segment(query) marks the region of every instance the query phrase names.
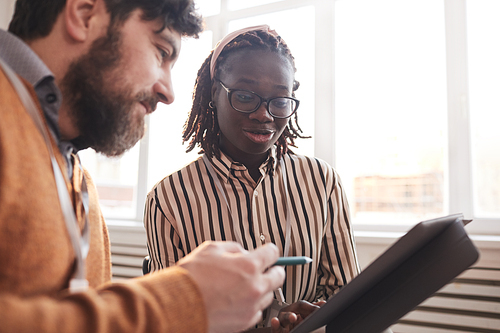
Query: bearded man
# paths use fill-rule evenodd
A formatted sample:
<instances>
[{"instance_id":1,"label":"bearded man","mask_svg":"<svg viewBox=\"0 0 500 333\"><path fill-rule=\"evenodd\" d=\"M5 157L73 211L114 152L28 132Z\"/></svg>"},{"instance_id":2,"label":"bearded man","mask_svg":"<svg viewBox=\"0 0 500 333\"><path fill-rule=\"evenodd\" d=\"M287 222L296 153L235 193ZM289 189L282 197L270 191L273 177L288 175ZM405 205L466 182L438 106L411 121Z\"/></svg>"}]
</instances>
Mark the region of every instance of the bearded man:
<instances>
[{"instance_id":1,"label":"bearded man","mask_svg":"<svg viewBox=\"0 0 500 333\"><path fill-rule=\"evenodd\" d=\"M135 145L144 133L144 117L154 111L158 102L170 104L174 98L170 72L179 55L182 36L197 36L201 29L201 20L190 0L18 0L8 32L0 31L0 331L39 332L232 332L244 329L256 323L272 299L272 291L281 285L284 279L283 268L271 267L279 255L275 246L268 246L249 253L235 243L208 242L171 268L123 283L112 283L108 233L97 199L95 187L90 176L79 163L77 152L88 147L109 156L118 156Z\"/></svg>"}]
</instances>

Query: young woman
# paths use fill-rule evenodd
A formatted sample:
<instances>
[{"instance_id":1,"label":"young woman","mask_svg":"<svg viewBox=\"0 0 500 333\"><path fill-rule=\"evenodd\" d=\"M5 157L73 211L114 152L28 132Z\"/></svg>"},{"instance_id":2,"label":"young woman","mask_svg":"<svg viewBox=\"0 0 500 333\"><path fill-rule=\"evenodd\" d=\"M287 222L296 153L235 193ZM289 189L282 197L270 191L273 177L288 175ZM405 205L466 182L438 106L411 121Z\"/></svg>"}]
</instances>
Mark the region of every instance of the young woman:
<instances>
[{"instance_id":1,"label":"young woman","mask_svg":"<svg viewBox=\"0 0 500 333\"><path fill-rule=\"evenodd\" d=\"M188 152L200 145L203 155L195 161L159 182L147 196L145 219L152 271L173 265L205 240L227 240L238 241L249 251L271 241L279 247L282 256L307 256L313 259L312 263L302 266L290 266L286 268L287 277L283 287L275 292L274 309L290 304L273 324L275 331L289 330L316 307L313 303L327 299L359 273L346 198L338 175L334 169L322 160L294 154L288 147L294 146L294 140L303 137L297 121L299 102L294 96L299 84L295 79L295 65L293 56L283 39L267 26L258 26L240 30L226 36L209 55L198 72L192 107L183 135L183 141L189 141ZM277 313L265 314L269 319Z\"/></svg>"}]
</instances>

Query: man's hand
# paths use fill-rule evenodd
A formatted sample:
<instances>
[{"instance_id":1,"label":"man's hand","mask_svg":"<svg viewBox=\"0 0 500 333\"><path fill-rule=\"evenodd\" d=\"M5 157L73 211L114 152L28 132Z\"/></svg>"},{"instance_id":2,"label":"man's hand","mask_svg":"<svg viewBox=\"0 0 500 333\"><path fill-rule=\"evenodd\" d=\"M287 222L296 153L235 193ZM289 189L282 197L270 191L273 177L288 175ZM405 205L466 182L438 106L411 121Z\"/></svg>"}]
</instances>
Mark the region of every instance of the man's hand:
<instances>
[{"instance_id":1,"label":"man's hand","mask_svg":"<svg viewBox=\"0 0 500 333\"><path fill-rule=\"evenodd\" d=\"M314 303L310 303L306 301L299 301L281 309L278 317L271 318L271 323L272 333L288 333L295 327L304 319L309 315L316 310L326 302L321 301Z\"/></svg>"},{"instance_id":2,"label":"man's hand","mask_svg":"<svg viewBox=\"0 0 500 333\"><path fill-rule=\"evenodd\" d=\"M283 284L285 276L284 268L277 266L272 266L278 258L279 254L275 244L266 245L251 252L245 250L236 242L205 242L190 254L179 261L178 265L188 271L198 286L204 300L208 316L209 332L234 332L244 330L257 323L262 317L262 310L269 306L273 298L273 291Z\"/></svg>"}]
</instances>

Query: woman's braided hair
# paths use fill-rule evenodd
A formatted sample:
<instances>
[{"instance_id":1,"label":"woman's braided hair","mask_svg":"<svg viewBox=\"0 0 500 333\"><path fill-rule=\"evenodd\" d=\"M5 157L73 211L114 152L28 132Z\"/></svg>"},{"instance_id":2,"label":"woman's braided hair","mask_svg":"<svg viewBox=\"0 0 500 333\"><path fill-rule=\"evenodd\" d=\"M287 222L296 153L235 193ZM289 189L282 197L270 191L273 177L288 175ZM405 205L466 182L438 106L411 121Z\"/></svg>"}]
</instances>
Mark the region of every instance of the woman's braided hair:
<instances>
[{"instance_id":1,"label":"woman's braided hair","mask_svg":"<svg viewBox=\"0 0 500 333\"><path fill-rule=\"evenodd\" d=\"M198 72L193 95L193 103L188 119L184 125L183 138L183 142L189 141L186 151L190 153L198 144L201 148L200 153L205 153L211 158L214 154L220 158L220 150L218 145L219 131L220 131L217 120L216 109L209 106L211 99L211 88L214 81L218 76L219 69L226 60L232 54L243 49L262 50L277 52L285 56L290 61L294 71L296 71L294 58L285 42L279 36L275 37L267 32L259 30L255 30L239 35L224 47L217 60L215 67L214 80L211 79L210 70L210 63L213 52L209 55L202 65ZM275 144L277 148L277 157L279 158L289 151L288 146L296 147L294 140L297 138L310 138L307 136L302 136L303 131L298 124L297 112L289 120L282 134ZM295 97L295 92L299 86L299 81L294 81L292 92L292 96Z\"/></svg>"}]
</instances>

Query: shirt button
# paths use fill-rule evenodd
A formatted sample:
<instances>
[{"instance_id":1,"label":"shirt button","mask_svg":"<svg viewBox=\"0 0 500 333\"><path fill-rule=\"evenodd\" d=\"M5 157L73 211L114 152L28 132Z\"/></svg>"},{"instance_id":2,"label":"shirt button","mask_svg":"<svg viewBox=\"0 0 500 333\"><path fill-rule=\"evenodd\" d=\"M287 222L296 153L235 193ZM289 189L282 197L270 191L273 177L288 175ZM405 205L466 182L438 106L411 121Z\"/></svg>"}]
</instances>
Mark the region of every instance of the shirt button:
<instances>
[{"instance_id":1,"label":"shirt button","mask_svg":"<svg viewBox=\"0 0 500 333\"><path fill-rule=\"evenodd\" d=\"M264 242L265 241L265 237L262 233L260 236L261 241Z\"/></svg>"},{"instance_id":2,"label":"shirt button","mask_svg":"<svg viewBox=\"0 0 500 333\"><path fill-rule=\"evenodd\" d=\"M49 93L51 94L46 95L46 98L45 99L47 103L51 104L55 102L56 102L57 98L57 96L53 93Z\"/></svg>"},{"instance_id":3,"label":"shirt button","mask_svg":"<svg viewBox=\"0 0 500 333\"><path fill-rule=\"evenodd\" d=\"M256 197L258 196L258 192L256 191L255 190L253 194L255 198Z\"/></svg>"}]
</instances>

